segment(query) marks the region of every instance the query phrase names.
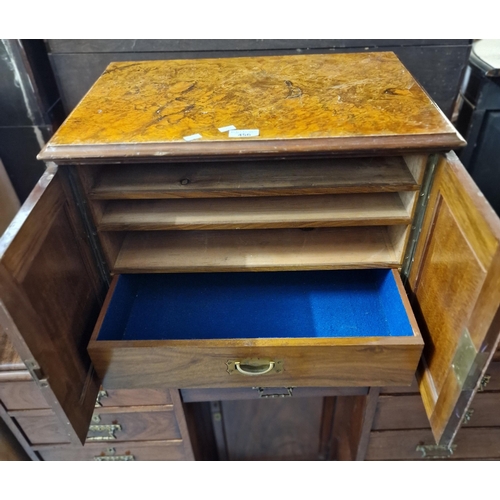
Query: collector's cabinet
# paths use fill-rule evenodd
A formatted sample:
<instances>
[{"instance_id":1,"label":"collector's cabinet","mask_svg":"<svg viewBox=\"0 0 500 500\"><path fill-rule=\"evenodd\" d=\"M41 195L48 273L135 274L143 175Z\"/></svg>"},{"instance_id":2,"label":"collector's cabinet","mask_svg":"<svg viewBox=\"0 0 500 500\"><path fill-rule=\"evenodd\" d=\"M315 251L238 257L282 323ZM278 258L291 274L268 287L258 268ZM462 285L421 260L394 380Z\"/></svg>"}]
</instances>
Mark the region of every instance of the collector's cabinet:
<instances>
[{"instance_id":1,"label":"collector's cabinet","mask_svg":"<svg viewBox=\"0 0 500 500\"><path fill-rule=\"evenodd\" d=\"M208 457L215 448L220 458L321 458L346 459L415 458L383 455L388 433L408 432L416 415L427 434L415 445L426 455L449 454L476 391L480 389L497 346L500 327L500 222L451 151L465 142L392 53L373 53L120 63L111 64L40 154L49 168L0 242L0 324L15 348L23 391L1 386L2 412L35 457L46 459L184 459ZM299 435L304 437L293 445L288 438Z\"/></svg>"}]
</instances>

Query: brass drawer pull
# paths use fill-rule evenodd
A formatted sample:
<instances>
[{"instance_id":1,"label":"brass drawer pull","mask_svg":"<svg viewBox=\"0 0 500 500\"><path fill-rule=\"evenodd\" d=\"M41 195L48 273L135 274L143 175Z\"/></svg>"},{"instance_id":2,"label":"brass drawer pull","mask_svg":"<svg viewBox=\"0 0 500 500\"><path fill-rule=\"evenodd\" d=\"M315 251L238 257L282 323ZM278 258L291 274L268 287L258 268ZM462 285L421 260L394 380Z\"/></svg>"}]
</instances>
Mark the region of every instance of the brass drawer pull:
<instances>
[{"instance_id":1,"label":"brass drawer pull","mask_svg":"<svg viewBox=\"0 0 500 500\"><path fill-rule=\"evenodd\" d=\"M259 394L259 398L283 398L292 397L293 395L293 387L289 387L283 388L287 391L283 393L265 393L265 388L261 387L252 387L252 389L257 390Z\"/></svg>"},{"instance_id":2,"label":"brass drawer pull","mask_svg":"<svg viewBox=\"0 0 500 500\"><path fill-rule=\"evenodd\" d=\"M100 390L98 393L97 399L96 400L95 407L102 407L102 402L100 401L104 398L108 398L108 394L106 390Z\"/></svg>"},{"instance_id":3,"label":"brass drawer pull","mask_svg":"<svg viewBox=\"0 0 500 500\"><path fill-rule=\"evenodd\" d=\"M96 456L92 459L95 461L135 461L135 457L132 455L119 455L117 456Z\"/></svg>"},{"instance_id":4,"label":"brass drawer pull","mask_svg":"<svg viewBox=\"0 0 500 500\"><path fill-rule=\"evenodd\" d=\"M108 448L107 450L103 451L101 455L92 457L94 461L135 461L135 457L128 452L124 455L116 455L116 448Z\"/></svg>"},{"instance_id":5,"label":"brass drawer pull","mask_svg":"<svg viewBox=\"0 0 500 500\"><path fill-rule=\"evenodd\" d=\"M89 425L89 432L87 436L87 441L99 441L116 440L115 432L123 430L120 424L110 424L106 425Z\"/></svg>"},{"instance_id":6,"label":"brass drawer pull","mask_svg":"<svg viewBox=\"0 0 500 500\"><path fill-rule=\"evenodd\" d=\"M256 358L254 359L249 359L237 361L226 361L227 368L227 372L231 374L235 372L238 372L243 375L250 376L257 376L267 374L274 370L274 373L279 373L283 371L283 360L269 360Z\"/></svg>"},{"instance_id":7,"label":"brass drawer pull","mask_svg":"<svg viewBox=\"0 0 500 500\"><path fill-rule=\"evenodd\" d=\"M234 363L236 368L242 375L256 376L261 375L268 373L273 369L275 365L275 361L270 361L268 365L259 365L255 366L250 364L243 364L238 361Z\"/></svg>"}]
</instances>

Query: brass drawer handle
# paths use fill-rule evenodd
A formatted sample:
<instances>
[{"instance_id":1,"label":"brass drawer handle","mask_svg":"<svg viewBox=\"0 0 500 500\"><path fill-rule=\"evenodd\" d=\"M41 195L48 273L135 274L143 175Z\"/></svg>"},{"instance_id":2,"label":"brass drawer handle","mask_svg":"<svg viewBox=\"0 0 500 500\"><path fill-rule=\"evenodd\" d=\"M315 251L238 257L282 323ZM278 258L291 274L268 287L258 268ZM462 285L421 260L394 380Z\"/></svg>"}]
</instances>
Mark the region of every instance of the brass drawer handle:
<instances>
[{"instance_id":1,"label":"brass drawer handle","mask_svg":"<svg viewBox=\"0 0 500 500\"><path fill-rule=\"evenodd\" d=\"M249 359L245 359L237 361L230 360L226 362L227 367L227 371L229 374L238 373L248 376L260 376L271 372L276 373L281 373L283 370L283 360L273 360L257 358L253 358Z\"/></svg>"},{"instance_id":2,"label":"brass drawer handle","mask_svg":"<svg viewBox=\"0 0 500 500\"><path fill-rule=\"evenodd\" d=\"M100 390L98 393L98 395L96 400L95 407L101 407L103 406L101 400L104 398L108 398L108 394L106 390Z\"/></svg>"},{"instance_id":3,"label":"brass drawer handle","mask_svg":"<svg viewBox=\"0 0 500 500\"><path fill-rule=\"evenodd\" d=\"M128 452L124 455L116 455L116 448L109 448L103 451L100 456L94 456L93 459L95 461L135 461L135 457Z\"/></svg>"},{"instance_id":4,"label":"brass drawer handle","mask_svg":"<svg viewBox=\"0 0 500 500\"><path fill-rule=\"evenodd\" d=\"M95 461L135 461L135 457L132 455L119 455L117 456L96 456L92 459Z\"/></svg>"},{"instance_id":5,"label":"brass drawer handle","mask_svg":"<svg viewBox=\"0 0 500 500\"><path fill-rule=\"evenodd\" d=\"M89 425L89 432L87 436L87 441L101 441L116 440L115 432L123 430L120 424L110 424L106 425Z\"/></svg>"},{"instance_id":6,"label":"brass drawer handle","mask_svg":"<svg viewBox=\"0 0 500 500\"><path fill-rule=\"evenodd\" d=\"M237 371L244 375L253 376L263 375L270 372L275 366L275 361L270 361L267 366L265 365L259 365L243 364L237 360L235 363L235 367Z\"/></svg>"},{"instance_id":7,"label":"brass drawer handle","mask_svg":"<svg viewBox=\"0 0 500 500\"><path fill-rule=\"evenodd\" d=\"M257 390L259 395L259 398L285 398L292 397L293 395L293 391L294 387L285 387L286 392L282 393L265 393L265 388L261 387L252 387L252 389Z\"/></svg>"}]
</instances>

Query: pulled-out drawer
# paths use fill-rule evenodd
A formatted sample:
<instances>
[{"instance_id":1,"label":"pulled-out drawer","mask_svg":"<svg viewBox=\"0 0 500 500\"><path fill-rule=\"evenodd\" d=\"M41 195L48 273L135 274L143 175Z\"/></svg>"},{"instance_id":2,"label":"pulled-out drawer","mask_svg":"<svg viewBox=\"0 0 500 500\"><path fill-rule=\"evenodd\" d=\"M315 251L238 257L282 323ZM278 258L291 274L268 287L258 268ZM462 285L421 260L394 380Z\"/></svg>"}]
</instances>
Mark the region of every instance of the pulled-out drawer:
<instances>
[{"instance_id":1,"label":"pulled-out drawer","mask_svg":"<svg viewBox=\"0 0 500 500\"><path fill-rule=\"evenodd\" d=\"M185 444L180 440L172 440L170 441L157 441L134 443L110 443L106 444L98 443L88 443L81 447L67 446L41 447L37 450L41 457L46 461L168 461L189 460L191 456L185 452Z\"/></svg>"},{"instance_id":2,"label":"pulled-out drawer","mask_svg":"<svg viewBox=\"0 0 500 500\"><path fill-rule=\"evenodd\" d=\"M115 277L89 345L89 353L105 387L112 389L148 387L211 388L264 386L269 387L303 386L308 387L410 385L423 347L423 342L398 274L396 270L370 269L351 271L305 271L270 273L220 273L125 275Z\"/></svg>"}]
</instances>

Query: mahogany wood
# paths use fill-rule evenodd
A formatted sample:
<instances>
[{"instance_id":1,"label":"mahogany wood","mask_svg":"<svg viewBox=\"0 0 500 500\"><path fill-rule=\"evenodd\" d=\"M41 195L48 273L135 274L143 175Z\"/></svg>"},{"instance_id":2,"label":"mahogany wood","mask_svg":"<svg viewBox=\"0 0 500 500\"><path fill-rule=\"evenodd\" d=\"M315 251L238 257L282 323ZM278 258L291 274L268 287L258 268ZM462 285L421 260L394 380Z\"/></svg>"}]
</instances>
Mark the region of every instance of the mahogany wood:
<instances>
[{"instance_id":1,"label":"mahogany wood","mask_svg":"<svg viewBox=\"0 0 500 500\"><path fill-rule=\"evenodd\" d=\"M222 401L222 416L229 460L317 460L320 449L320 439L319 428L321 423L323 398L317 398L282 399L231 401Z\"/></svg>"},{"instance_id":2,"label":"mahogany wood","mask_svg":"<svg viewBox=\"0 0 500 500\"><path fill-rule=\"evenodd\" d=\"M364 460L366 453L380 389L376 387L372 387L366 396L338 397L335 408L332 433L331 458L335 460L347 461L357 461Z\"/></svg>"},{"instance_id":3,"label":"mahogany wood","mask_svg":"<svg viewBox=\"0 0 500 500\"><path fill-rule=\"evenodd\" d=\"M183 401L187 403L210 401L220 401L250 399L257 399L262 398L257 387L220 388L204 389L181 389L180 391ZM331 397L343 395L359 395L366 394L368 389L364 387L293 387L292 397L315 397L320 396L327 397ZM264 387L264 394L287 394L287 388L280 387Z\"/></svg>"},{"instance_id":4,"label":"mahogany wood","mask_svg":"<svg viewBox=\"0 0 500 500\"><path fill-rule=\"evenodd\" d=\"M117 407L142 406L155 405L172 405L172 400L169 389L154 389L144 388L142 389L120 389L116 390L110 389L103 389L106 395L101 395L98 399L101 406L105 408L110 407L112 408Z\"/></svg>"},{"instance_id":5,"label":"mahogany wood","mask_svg":"<svg viewBox=\"0 0 500 500\"><path fill-rule=\"evenodd\" d=\"M29 460L29 457L16 439L10 430L0 417L0 462L5 461L24 461Z\"/></svg>"},{"instance_id":6,"label":"mahogany wood","mask_svg":"<svg viewBox=\"0 0 500 500\"><path fill-rule=\"evenodd\" d=\"M38 386L33 381L29 382L4 382L0 383L0 399L8 411L14 410L37 409L50 408L50 406L42 394Z\"/></svg>"},{"instance_id":7,"label":"mahogany wood","mask_svg":"<svg viewBox=\"0 0 500 500\"><path fill-rule=\"evenodd\" d=\"M385 430L429 428L430 426L420 395L399 395L397 396L381 396L379 400L376 414L373 426L373 430ZM500 393L494 392L478 393L474 398L469 409L472 410L469 421L465 424L467 428L472 427L500 427L500 412L497 411L500 404Z\"/></svg>"},{"instance_id":8,"label":"mahogany wood","mask_svg":"<svg viewBox=\"0 0 500 500\"><path fill-rule=\"evenodd\" d=\"M366 459L371 460L415 460L423 458L422 453L415 448L420 445L434 445L435 441L432 432L428 429L419 429L416 430L375 431L371 433L369 446ZM500 428L464 428L457 434L454 444L456 448L449 460L460 459L469 459L500 458Z\"/></svg>"},{"instance_id":9,"label":"mahogany wood","mask_svg":"<svg viewBox=\"0 0 500 500\"><path fill-rule=\"evenodd\" d=\"M43 381L41 391L47 401L58 415L67 438L76 441L85 439L98 388L98 382L86 351L86 346L101 303L101 283L86 241L86 237L73 204L68 202L64 177L49 169L43 176L14 220L0 240L0 323L9 336L22 360L31 361L39 366L38 377Z\"/></svg>"},{"instance_id":10,"label":"mahogany wood","mask_svg":"<svg viewBox=\"0 0 500 500\"><path fill-rule=\"evenodd\" d=\"M45 461L92 461L97 457L122 457L131 456L136 461L175 461L187 459L185 446L181 440L155 440L155 441L99 443L86 443L84 447L62 446L36 446L37 451Z\"/></svg>"}]
</instances>

